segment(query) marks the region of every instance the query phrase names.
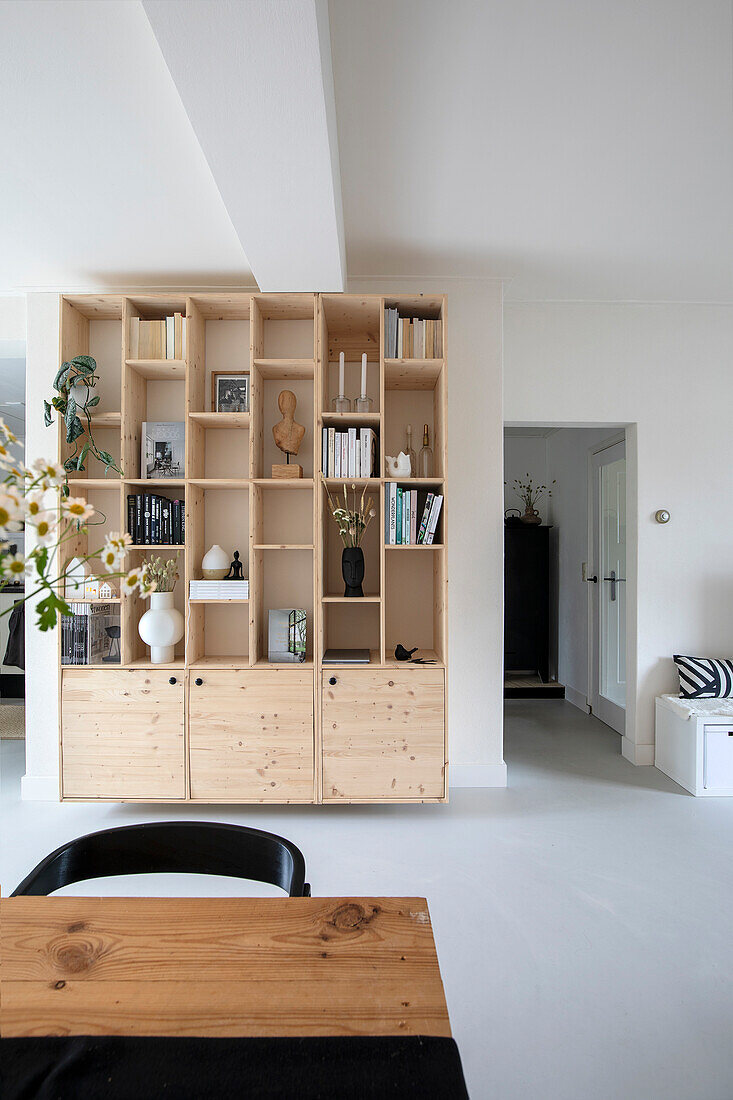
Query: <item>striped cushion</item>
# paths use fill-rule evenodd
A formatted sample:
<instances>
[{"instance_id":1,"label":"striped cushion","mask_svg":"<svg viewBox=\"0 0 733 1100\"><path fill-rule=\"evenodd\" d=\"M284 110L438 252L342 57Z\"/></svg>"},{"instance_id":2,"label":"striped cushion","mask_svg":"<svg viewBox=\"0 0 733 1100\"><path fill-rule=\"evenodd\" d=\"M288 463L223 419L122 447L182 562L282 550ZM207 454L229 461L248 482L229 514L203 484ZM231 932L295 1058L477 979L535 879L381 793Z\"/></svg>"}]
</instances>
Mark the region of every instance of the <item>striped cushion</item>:
<instances>
[{"instance_id":1,"label":"striped cushion","mask_svg":"<svg viewBox=\"0 0 733 1100\"><path fill-rule=\"evenodd\" d=\"M675 655L674 660L677 664L680 681L680 698L733 698L733 659L717 659Z\"/></svg>"}]
</instances>

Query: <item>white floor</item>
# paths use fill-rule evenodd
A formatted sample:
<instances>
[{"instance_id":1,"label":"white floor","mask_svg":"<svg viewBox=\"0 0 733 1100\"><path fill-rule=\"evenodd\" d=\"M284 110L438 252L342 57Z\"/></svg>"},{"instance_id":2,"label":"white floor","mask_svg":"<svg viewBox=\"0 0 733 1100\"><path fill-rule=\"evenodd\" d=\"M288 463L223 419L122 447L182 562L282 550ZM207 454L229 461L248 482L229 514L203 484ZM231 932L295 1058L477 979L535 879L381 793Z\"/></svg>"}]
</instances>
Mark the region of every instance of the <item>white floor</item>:
<instances>
[{"instance_id":1,"label":"white floor","mask_svg":"<svg viewBox=\"0 0 733 1100\"><path fill-rule=\"evenodd\" d=\"M620 756L617 735L563 701L516 700L508 704L506 747L510 789L454 791L450 806L245 809L179 812L156 808L19 803L18 792L24 744L3 741L0 837L0 883L6 895L37 861L67 838L114 824L185 816L249 823L287 835L304 850L314 895L426 895L429 900L450 1013L473 1100L554 1100L729 1100L733 1095L733 933L733 799L694 799L652 768L634 768ZM142 879L136 892L193 893L179 881ZM202 892L236 893L236 883L207 880ZM119 883L103 879L89 893L119 892Z\"/></svg>"}]
</instances>

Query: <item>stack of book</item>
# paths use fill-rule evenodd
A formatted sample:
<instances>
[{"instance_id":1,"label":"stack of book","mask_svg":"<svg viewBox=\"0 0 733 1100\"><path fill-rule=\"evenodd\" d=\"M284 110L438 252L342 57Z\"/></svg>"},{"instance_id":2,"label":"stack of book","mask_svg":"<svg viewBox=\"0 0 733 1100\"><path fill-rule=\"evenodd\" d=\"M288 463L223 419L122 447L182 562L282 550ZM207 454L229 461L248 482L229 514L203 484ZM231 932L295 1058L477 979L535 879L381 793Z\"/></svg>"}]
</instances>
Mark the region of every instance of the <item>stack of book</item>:
<instances>
[{"instance_id":1,"label":"stack of book","mask_svg":"<svg viewBox=\"0 0 733 1100\"><path fill-rule=\"evenodd\" d=\"M130 359L184 359L186 354L186 318L179 312L159 320L148 320L132 317L130 325Z\"/></svg>"},{"instance_id":2,"label":"stack of book","mask_svg":"<svg viewBox=\"0 0 733 1100\"><path fill-rule=\"evenodd\" d=\"M371 427L358 429L354 427L343 431L337 431L333 428L322 428L322 469L325 477L344 478L367 478L375 476L377 457L377 435Z\"/></svg>"},{"instance_id":3,"label":"stack of book","mask_svg":"<svg viewBox=\"0 0 733 1100\"><path fill-rule=\"evenodd\" d=\"M196 599L219 600L249 599L249 580L191 580L189 586L189 599Z\"/></svg>"},{"instance_id":4,"label":"stack of book","mask_svg":"<svg viewBox=\"0 0 733 1100\"><path fill-rule=\"evenodd\" d=\"M393 483L387 483L385 490L385 544L390 545L406 545L433 544L444 495L416 490L409 490Z\"/></svg>"},{"instance_id":5,"label":"stack of book","mask_svg":"<svg viewBox=\"0 0 733 1100\"><path fill-rule=\"evenodd\" d=\"M442 320L401 317L396 308L387 308L385 320L385 357L390 359L399 358L413 359L442 358Z\"/></svg>"},{"instance_id":6,"label":"stack of book","mask_svg":"<svg viewBox=\"0 0 733 1100\"><path fill-rule=\"evenodd\" d=\"M127 518L128 532L132 538L134 545L182 545L185 541L185 508L183 500L171 500L157 494L129 494L127 498Z\"/></svg>"},{"instance_id":7,"label":"stack of book","mask_svg":"<svg viewBox=\"0 0 733 1100\"><path fill-rule=\"evenodd\" d=\"M120 618L119 605L108 603L73 602L69 604L72 614L61 618L61 664L66 665L83 665L120 662Z\"/></svg>"}]
</instances>

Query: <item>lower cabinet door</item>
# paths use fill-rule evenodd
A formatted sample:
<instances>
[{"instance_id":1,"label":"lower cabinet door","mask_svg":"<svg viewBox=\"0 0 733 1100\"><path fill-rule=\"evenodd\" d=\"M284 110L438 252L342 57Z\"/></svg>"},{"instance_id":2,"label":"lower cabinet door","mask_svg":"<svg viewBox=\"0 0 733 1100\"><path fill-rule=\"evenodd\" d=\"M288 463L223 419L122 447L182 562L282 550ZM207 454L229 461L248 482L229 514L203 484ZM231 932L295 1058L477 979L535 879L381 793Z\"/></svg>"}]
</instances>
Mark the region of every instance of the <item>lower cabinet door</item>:
<instances>
[{"instance_id":1,"label":"lower cabinet door","mask_svg":"<svg viewBox=\"0 0 733 1100\"><path fill-rule=\"evenodd\" d=\"M185 797L184 700L183 678L170 670L92 670L77 669L62 674L62 791L64 797L115 799L164 799Z\"/></svg>"},{"instance_id":2,"label":"lower cabinet door","mask_svg":"<svg viewBox=\"0 0 733 1100\"><path fill-rule=\"evenodd\" d=\"M251 670L191 671L189 685L189 729L191 797L200 800L314 800L314 780L313 673L294 669Z\"/></svg>"},{"instance_id":3,"label":"lower cabinet door","mask_svg":"<svg viewBox=\"0 0 733 1100\"><path fill-rule=\"evenodd\" d=\"M442 669L411 668L403 671L396 669L368 670L364 669L324 671L322 677L323 801L344 799L441 798L445 793L445 750L444 673Z\"/></svg>"}]
</instances>

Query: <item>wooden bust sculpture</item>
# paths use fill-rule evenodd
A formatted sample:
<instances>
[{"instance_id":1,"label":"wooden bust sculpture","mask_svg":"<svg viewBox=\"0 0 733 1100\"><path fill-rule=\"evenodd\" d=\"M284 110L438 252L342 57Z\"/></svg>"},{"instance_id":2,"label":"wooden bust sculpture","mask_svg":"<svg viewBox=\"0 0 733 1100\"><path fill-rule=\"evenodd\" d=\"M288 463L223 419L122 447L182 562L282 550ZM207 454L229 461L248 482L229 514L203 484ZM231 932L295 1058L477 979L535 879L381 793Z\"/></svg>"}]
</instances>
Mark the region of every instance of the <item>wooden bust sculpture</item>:
<instances>
[{"instance_id":1,"label":"wooden bust sculpture","mask_svg":"<svg viewBox=\"0 0 733 1100\"><path fill-rule=\"evenodd\" d=\"M305 434L305 427L295 422L294 418L297 400L295 394L289 390L282 390L278 398L278 405L282 418L273 428L273 435L276 446L287 456L287 464L272 464L272 478L302 478L302 466L290 462L290 457L297 455Z\"/></svg>"}]
</instances>

